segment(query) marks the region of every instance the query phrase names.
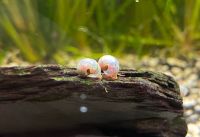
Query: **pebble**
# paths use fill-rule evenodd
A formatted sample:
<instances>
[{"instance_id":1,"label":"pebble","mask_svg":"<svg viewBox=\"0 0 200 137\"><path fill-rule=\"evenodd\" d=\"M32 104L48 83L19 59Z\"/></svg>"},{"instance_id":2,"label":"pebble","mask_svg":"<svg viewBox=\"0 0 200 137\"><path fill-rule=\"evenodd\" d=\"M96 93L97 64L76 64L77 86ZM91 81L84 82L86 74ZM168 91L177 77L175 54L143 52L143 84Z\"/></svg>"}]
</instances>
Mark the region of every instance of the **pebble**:
<instances>
[{"instance_id":1,"label":"pebble","mask_svg":"<svg viewBox=\"0 0 200 137\"><path fill-rule=\"evenodd\" d=\"M178 67L173 67L171 70L171 72L175 75L177 75L183 71Z\"/></svg>"},{"instance_id":2,"label":"pebble","mask_svg":"<svg viewBox=\"0 0 200 137\"><path fill-rule=\"evenodd\" d=\"M150 60L148 60L150 66L153 67L157 66L159 64L159 60L157 58L153 58Z\"/></svg>"},{"instance_id":3,"label":"pebble","mask_svg":"<svg viewBox=\"0 0 200 137\"><path fill-rule=\"evenodd\" d=\"M198 119L199 121L199 114L195 114L190 116L185 120L189 123L193 123L197 121Z\"/></svg>"},{"instance_id":4,"label":"pebble","mask_svg":"<svg viewBox=\"0 0 200 137\"><path fill-rule=\"evenodd\" d=\"M198 88L191 88L191 92L192 94L196 94L200 96L200 89Z\"/></svg>"},{"instance_id":5,"label":"pebble","mask_svg":"<svg viewBox=\"0 0 200 137\"><path fill-rule=\"evenodd\" d=\"M159 69L160 67L159 71L165 72L169 72L169 67L167 66L160 66Z\"/></svg>"},{"instance_id":6,"label":"pebble","mask_svg":"<svg viewBox=\"0 0 200 137\"><path fill-rule=\"evenodd\" d=\"M193 136L189 133L185 136L187 137L191 137Z\"/></svg>"},{"instance_id":7,"label":"pebble","mask_svg":"<svg viewBox=\"0 0 200 137\"><path fill-rule=\"evenodd\" d=\"M195 112L200 114L200 105L198 105L194 107Z\"/></svg>"},{"instance_id":8,"label":"pebble","mask_svg":"<svg viewBox=\"0 0 200 137\"><path fill-rule=\"evenodd\" d=\"M189 76L193 73L193 70L190 68L186 68L183 73L183 76L187 78Z\"/></svg>"},{"instance_id":9,"label":"pebble","mask_svg":"<svg viewBox=\"0 0 200 137\"><path fill-rule=\"evenodd\" d=\"M192 123L189 123L188 125L188 129L192 136L193 137L199 137L200 133L200 129L198 128L199 127Z\"/></svg>"},{"instance_id":10,"label":"pebble","mask_svg":"<svg viewBox=\"0 0 200 137\"><path fill-rule=\"evenodd\" d=\"M188 109L193 107L198 103L194 100L185 99L183 102L183 107L186 109Z\"/></svg>"},{"instance_id":11,"label":"pebble","mask_svg":"<svg viewBox=\"0 0 200 137\"><path fill-rule=\"evenodd\" d=\"M198 78L199 78L197 74L193 74L189 77L191 78L189 79L198 80Z\"/></svg>"},{"instance_id":12,"label":"pebble","mask_svg":"<svg viewBox=\"0 0 200 137\"><path fill-rule=\"evenodd\" d=\"M186 86L190 88L192 88L196 87L197 83L197 80L188 79L186 83Z\"/></svg>"},{"instance_id":13,"label":"pebble","mask_svg":"<svg viewBox=\"0 0 200 137\"><path fill-rule=\"evenodd\" d=\"M200 61L197 61L195 65L196 68L200 70Z\"/></svg>"},{"instance_id":14,"label":"pebble","mask_svg":"<svg viewBox=\"0 0 200 137\"><path fill-rule=\"evenodd\" d=\"M175 65L181 67L186 67L187 66L187 62L184 61L176 58L167 58L167 62L171 65Z\"/></svg>"},{"instance_id":15,"label":"pebble","mask_svg":"<svg viewBox=\"0 0 200 137\"><path fill-rule=\"evenodd\" d=\"M185 110L184 115L184 116L188 117L192 115L193 113L193 112L190 108L189 110Z\"/></svg>"},{"instance_id":16,"label":"pebble","mask_svg":"<svg viewBox=\"0 0 200 137\"><path fill-rule=\"evenodd\" d=\"M200 104L200 99L197 99L197 103Z\"/></svg>"},{"instance_id":17,"label":"pebble","mask_svg":"<svg viewBox=\"0 0 200 137\"><path fill-rule=\"evenodd\" d=\"M197 83L197 88L199 88L200 90L200 81L199 79ZM199 73L199 78L200 80L200 71Z\"/></svg>"},{"instance_id":18,"label":"pebble","mask_svg":"<svg viewBox=\"0 0 200 137\"><path fill-rule=\"evenodd\" d=\"M186 86L182 85L180 85L180 91L182 96L188 96L189 94L189 90Z\"/></svg>"}]
</instances>

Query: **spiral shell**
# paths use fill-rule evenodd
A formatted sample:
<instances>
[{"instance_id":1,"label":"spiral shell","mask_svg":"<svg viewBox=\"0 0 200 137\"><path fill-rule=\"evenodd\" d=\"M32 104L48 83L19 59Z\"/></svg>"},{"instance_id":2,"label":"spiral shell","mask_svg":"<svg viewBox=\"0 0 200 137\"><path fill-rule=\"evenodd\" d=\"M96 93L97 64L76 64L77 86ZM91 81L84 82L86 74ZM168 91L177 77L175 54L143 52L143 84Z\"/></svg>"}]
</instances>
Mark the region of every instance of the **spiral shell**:
<instances>
[{"instance_id":1,"label":"spiral shell","mask_svg":"<svg viewBox=\"0 0 200 137\"><path fill-rule=\"evenodd\" d=\"M100 66L102 71L103 71L104 75L103 73L103 77L107 79L111 79L113 80L117 79L117 75L119 71L119 69L120 69L118 60L114 57L110 55L105 55L101 57L98 62Z\"/></svg>"},{"instance_id":2,"label":"spiral shell","mask_svg":"<svg viewBox=\"0 0 200 137\"><path fill-rule=\"evenodd\" d=\"M84 58L86 59L81 59L78 64L77 66L77 70L80 75L83 76L92 78L96 78L100 79L102 78L101 73L101 69L99 65L96 60L88 58Z\"/></svg>"}]
</instances>

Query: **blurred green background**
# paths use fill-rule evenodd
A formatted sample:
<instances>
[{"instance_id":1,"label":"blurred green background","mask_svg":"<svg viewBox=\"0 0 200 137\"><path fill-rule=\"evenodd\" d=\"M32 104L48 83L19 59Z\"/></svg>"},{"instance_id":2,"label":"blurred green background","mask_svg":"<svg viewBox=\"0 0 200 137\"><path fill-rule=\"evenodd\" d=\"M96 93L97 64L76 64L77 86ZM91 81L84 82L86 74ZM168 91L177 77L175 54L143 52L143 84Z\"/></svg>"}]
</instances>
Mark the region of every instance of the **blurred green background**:
<instances>
[{"instance_id":1,"label":"blurred green background","mask_svg":"<svg viewBox=\"0 0 200 137\"><path fill-rule=\"evenodd\" d=\"M142 58L143 55L158 56L188 57L190 58L200 54L200 0L0 0L0 64L9 56L13 56L17 55L22 60L32 63L56 63L65 64L67 59L74 59L83 56L97 58L104 54L112 54L118 57L132 54Z\"/></svg>"}]
</instances>

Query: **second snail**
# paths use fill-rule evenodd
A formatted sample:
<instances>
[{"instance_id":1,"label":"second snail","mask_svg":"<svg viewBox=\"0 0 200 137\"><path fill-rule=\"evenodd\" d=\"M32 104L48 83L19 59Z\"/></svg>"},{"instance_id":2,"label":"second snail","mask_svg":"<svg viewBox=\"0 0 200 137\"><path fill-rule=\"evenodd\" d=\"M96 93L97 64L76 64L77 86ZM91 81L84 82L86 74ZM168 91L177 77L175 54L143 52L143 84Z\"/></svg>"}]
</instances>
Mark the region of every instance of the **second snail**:
<instances>
[{"instance_id":1,"label":"second snail","mask_svg":"<svg viewBox=\"0 0 200 137\"><path fill-rule=\"evenodd\" d=\"M100 79L105 78L103 79L112 80L116 80L117 78L118 73L120 68L119 65L119 61L114 57L110 55L104 55L97 61L93 59L87 58L80 60L77 66L78 73L82 76L90 77ZM101 76L101 72L102 70L102 74Z\"/></svg>"}]
</instances>

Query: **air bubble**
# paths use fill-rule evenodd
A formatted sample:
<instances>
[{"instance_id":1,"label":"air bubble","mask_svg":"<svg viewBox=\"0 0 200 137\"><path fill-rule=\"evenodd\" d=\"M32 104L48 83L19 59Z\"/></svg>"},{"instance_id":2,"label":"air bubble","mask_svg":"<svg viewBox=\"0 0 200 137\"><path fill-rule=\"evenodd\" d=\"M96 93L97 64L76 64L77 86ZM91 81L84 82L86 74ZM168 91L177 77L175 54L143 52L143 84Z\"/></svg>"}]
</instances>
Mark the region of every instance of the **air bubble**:
<instances>
[{"instance_id":1,"label":"air bubble","mask_svg":"<svg viewBox=\"0 0 200 137\"><path fill-rule=\"evenodd\" d=\"M82 113L86 113L88 110L89 109L85 106L81 106L80 109L81 114Z\"/></svg>"}]
</instances>

